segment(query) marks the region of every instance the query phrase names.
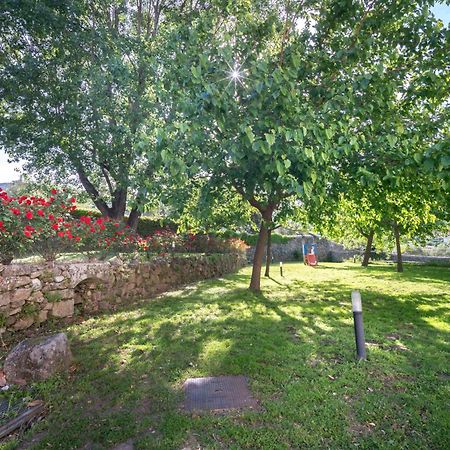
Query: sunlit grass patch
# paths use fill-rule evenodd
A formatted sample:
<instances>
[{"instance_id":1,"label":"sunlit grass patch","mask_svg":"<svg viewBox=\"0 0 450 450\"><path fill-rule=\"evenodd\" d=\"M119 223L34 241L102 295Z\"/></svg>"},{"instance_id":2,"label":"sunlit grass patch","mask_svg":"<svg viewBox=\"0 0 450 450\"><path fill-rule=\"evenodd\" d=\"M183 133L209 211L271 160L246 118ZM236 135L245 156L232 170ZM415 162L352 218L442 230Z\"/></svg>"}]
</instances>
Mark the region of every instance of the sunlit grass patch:
<instances>
[{"instance_id":1,"label":"sunlit grass patch","mask_svg":"<svg viewBox=\"0 0 450 450\"><path fill-rule=\"evenodd\" d=\"M69 327L68 331L72 344L77 370L67 378L61 377L33 386L31 396L45 399L50 408L46 420L32 429L24 439L43 431L41 439L33 448L57 449L82 448L87 444L99 449L132 439L138 449L180 449L191 441L206 449L233 448L368 448L448 448L450 434L446 406L449 400L448 330L450 268L407 266L404 274L395 273L392 266L378 264L365 269L353 264L325 263L314 269L300 264L286 264L283 279L274 265L272 279L263 279L261 295L248 292L249 268L223 279L206 281ZM195 416L182 412L182 384L187 377L241 375L248 376L253 395L260 401L261 410L222 415L210 414ZM369 360L364 363L356 364L350 296L353 289L361 290Z\"/></svg>"}]
</instances>

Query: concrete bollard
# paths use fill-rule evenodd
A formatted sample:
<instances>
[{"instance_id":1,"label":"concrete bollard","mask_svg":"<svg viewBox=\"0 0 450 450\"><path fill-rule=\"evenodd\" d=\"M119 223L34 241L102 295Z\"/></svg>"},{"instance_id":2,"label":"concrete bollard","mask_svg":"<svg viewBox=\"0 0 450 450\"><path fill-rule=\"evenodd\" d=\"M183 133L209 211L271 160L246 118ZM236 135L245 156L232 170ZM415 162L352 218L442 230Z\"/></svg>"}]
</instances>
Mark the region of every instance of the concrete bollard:
<instances>
[{"instance_id":1,"label":"concrete bollard","mask_svg":"<svg viewBox=\"0 0 450 450\"><path fill-rule=\"evenodd\" d=\"M361 296L359 291L353 291L351 296L352 300L352 307L354 322L354 326L356 345L357 354L358 360L365 360L366 358L365 340L364 333L363 321L362 312L362 303Z\"/></svg>"}]
</instances>

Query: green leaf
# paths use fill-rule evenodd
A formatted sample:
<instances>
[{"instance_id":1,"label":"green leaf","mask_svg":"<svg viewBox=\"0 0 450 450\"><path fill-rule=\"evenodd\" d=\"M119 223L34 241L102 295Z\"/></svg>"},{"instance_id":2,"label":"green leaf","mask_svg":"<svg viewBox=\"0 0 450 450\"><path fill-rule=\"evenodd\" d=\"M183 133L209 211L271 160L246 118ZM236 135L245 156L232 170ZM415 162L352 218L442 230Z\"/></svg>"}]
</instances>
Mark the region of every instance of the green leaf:
<instances>
[{"instance_id":1,"label":"green leaf","mask_svg":"<svg viewBox=\"0 0 450 450\"><path fill-rule=\"evenodd\" d=\"M254 142L255 138L255 136L251 128L252 127L247 126L245 129L245 132L251 144Z\"/></svg>"},{"instance_id":2,"label":"green leaf","mask_svg":"<svg viewBox=\"0 0 450 450\"><path fill-rule=\"evenodd\" d=\"M390 146L393 147L394 147L397 141L397 137L394 135L387 135L386 138L387 139Z\"/></svg>"},{"instance_id":3,"label":"green leaf","mask_svg":"<svg viewBox=\"0 0 450 450\"><path fill-rule=\"evenodd\" d=\"M310 159L314 160L314 153L312 149L313 148L307 147L305 147L304 150L306 156Z\"/></svg>"},{"instance_id":4,"label":"green leaf","mask_svg":"<svg viewBox=\"0 0 450 450\"><path fill-rule=\"evenodd\" d=\"M276 167L278 172L280 176L283 176L285 173L285 168L283 164L280 160L277 160L276 163Z\"/></svg>"},{"instance_id":5,"label":"green leaf","mask_svg":"<svg viewBox=\"0 0 450 450\"><path fill-rule=\"evenodd\" d=\"M312 196L311 195L313 190L313 184L308 181L304 181L303 183L303 187L305 194L308 198Z\"/></svg>"},{"instance_id":6,"label":"green leaf","mask_svg":"<svg viewBox=\"0 0 450 450\"><path fill-rule=\"evenodd\" d=\"M291 161L289 159L285 159L284 161L284 165L286 169L289 169L291 166Z\"/></svg>"},{"instance_id":7,"label":"green leaf","mask_svg":"<svg viewBox=\"0 0 450 450\"><path fill-rule=\"evenodd\" d=\"M163 149L161 152L161 157L164 163L165 162L166 162L170 160L170 155L167 149Z\"/></svg>"},{"instance_id":8,"label":"green leaf","mask_svg":"<svg viewBox=\"0 0 450 450\"><path fill-rule=\"evenodd\" d=\"M265 138L269 146L270 146L274 145L275 141L275 135L271 133L265 133Z\"/></svg>"}]
</instances>

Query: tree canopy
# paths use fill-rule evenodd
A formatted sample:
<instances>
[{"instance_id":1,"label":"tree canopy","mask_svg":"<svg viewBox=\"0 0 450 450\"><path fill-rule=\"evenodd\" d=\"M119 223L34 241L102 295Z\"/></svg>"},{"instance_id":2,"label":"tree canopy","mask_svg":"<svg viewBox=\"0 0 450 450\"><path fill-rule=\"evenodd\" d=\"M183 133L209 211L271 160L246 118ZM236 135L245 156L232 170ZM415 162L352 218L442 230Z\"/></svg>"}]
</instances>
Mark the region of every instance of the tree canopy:
<instances>
[{"instance_id":1,"label":"tree canopy","mask_svg":"<svg viewBox=\"0 0 450 450\"><path fill-rule=\"evenodd\" d=\"M106 216L120 220L128 209L131 226L151 198L174 206L187 227L206 230L216 227L219 222L238 223L249 218L253 209L259 211L261 222L250 287L259 291L261 266L269 229L301 203L314 223L333 227L334 211L368 235L394 228L397 236L423 232L444 216L449 207L449 30L430 15L431 1L415 0L310 0L302 3L289 0L215 0L208 2L134 0L14 1L3 1L0 19L2 34L0 69L1 118L0 143L13 158L26 159L29 169L52 172L61 178L76 175L96 206Z\"/></svg>"}]
</instances>

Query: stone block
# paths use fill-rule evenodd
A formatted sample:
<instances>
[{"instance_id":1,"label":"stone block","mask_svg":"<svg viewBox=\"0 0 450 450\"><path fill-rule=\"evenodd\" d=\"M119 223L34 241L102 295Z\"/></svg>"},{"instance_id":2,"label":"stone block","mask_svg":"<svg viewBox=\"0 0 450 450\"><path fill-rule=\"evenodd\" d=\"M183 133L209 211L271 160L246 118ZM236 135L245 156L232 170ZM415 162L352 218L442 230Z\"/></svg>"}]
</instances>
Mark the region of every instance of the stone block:
<instances>
[{"instance_id":1,"label":"stone block","mask_svg":"<svg viewBox=\"0 0 450 450\"><path fill-rule=\"evenodd\" d=\"M10 304L11 300L11 293L9 292L5 292L0 294L0 306L6 306Z\"/></svg>"},{"instance_id":2,"label":"stone block","mask_svg":"<svg viewBox=\"0 0 450 450\"><path fill-rule=\"evenodd\" d=\"M39 311L38 318L38 322L41 323L46 321L48 316L48 310L44 310L46 309Z\"/></svg>"},{"instance_id":3,"label":"stone block","mask_svg":"<svg viewBox=\"0 0 450 450\"><path fill-rule=\"evenodd\" d=\"M31 280L30 276L20 276L15 279L15 283L14 284L15 288L26 286L30 285L31 281Z\"/></svg>"},{"instance_id":4,"label":"stone block","mask_svg":"<svg viewBox=\"0 0 450 450\"><path fill-rule=\"evenodd\" d=\"M35 291L40 290L42 287L42 283L40 279L38 278L32 278L31 280L32 290Z\"/></svg>"},{"instance_id":5,"label":"stone block","mask_svg":"<svg viewBox=\"0 0 450 450\"><path fill-rule=\"evenodd\" d=\"M34 322L34 317L30 316L20 317L14 324L12 328L16 331L24 330L25 329L29 328Z\"/></svg>"},{"instance_id":6,"label":"stone block","mask_svg":"<svg viewBox=\"0 0 450 450\"><path fill-rule=\"evenodd\" d=\"M60 318L69 317L73 316L74 312L74 301L75 300L71 299L69 300L61 301L53 303L52 306L51 311L51 315L54 317Z\"/></svg>"},{"instance_id":7,"label":"stone block","mask_svg":"<svg viewBox=\"0 0 450 450\"><path fill-rule=\"evenodd\" d=\"M19 302L27 300L30 296L32 292L32 288L19 288L14 291L12 299L12 302Z\"/></svg>"}]
</instances>

